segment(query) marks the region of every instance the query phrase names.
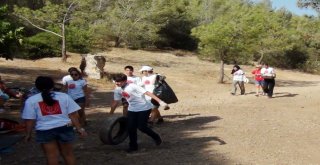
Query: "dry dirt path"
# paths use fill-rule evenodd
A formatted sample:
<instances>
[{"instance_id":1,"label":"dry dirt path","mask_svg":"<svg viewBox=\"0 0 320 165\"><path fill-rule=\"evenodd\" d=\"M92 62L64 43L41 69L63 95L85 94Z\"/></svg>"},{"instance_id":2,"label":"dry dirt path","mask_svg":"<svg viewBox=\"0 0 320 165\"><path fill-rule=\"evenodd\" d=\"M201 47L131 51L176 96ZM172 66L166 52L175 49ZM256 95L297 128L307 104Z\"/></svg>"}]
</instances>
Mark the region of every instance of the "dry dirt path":
<instances>
[{"instance_id":1,"label":"dry dirt path","mask_svg":"<svg viewBox=\"0 0 320 165\"><path fill-rule=\"evenodd\" d=\"M109 108L113 85L105 80L88 80L94 91L91 106L88 110L89 126L90 135L85 139L79 139L74 146L79 164L202 164L220 164L224 165L235 164L260 164L264 165L277 164L320 164L320 145L318 136L320 135L320 104L318 100L318 95L320 91L320 76L276 69L277 77L274 98L258 97L254 96L254 84L246 84L246 96L230 96L231 85L229 80L224 84L217 84L218 65L199 60L193 56L178 57L169 53L157 52L135 51L120 49L115 49L106 53L107 61L106 68L108 72L122 72L124 65L132 65L138 70L142 65L146 64L154 66L156 72L166 75L169 83L175 91L179 99L178 103L171 106L171 110L162 112L166 122L153 128L162 135L164 142L162 146L156 148L149 138L141 134L139 134L141 150L136 154L128 155L123 151L127 145L127 141L117 146L102 145L98 138L98 129L105 118ZM57 58L34 61L17 60L5 62L0 59L0 74L4 79L14 83L19 83L30 86L37 74L49 74L58 79L65 74L68 67L73 66L78 66L80 60L78 56L72 55L67 64L61 64ZM18 143L15 147L15 152L3 156L0 165L43 164L44 158L38 146L33 142L28 144ZM4 114L11 117L18 115L14 110ZM244 70L249 74L253 67L245 65ZM226 73L229 73L232 66L226 66ZM120 116L121 107L116 110Z\"/></svg>"}]
</instances>

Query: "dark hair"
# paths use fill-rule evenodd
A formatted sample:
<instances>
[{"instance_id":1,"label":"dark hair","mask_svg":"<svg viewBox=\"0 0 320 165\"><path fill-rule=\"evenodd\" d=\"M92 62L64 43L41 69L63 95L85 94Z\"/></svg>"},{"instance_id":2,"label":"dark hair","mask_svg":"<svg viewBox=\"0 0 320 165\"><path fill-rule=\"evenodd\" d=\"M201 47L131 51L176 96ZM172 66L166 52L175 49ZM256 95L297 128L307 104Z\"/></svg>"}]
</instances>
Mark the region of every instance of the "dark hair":
<instances>
[{"instance_id":1,"label":"dark hair","mask_svg":"<svg viewBox=\"0 0 320 165\"><path fill-rule=\"evenodd\" d=\"M129 66L125 66L124 69L124 70L129 69L132 71L134 71L134 68L132 66L128 65Z\"/></svg>"},{"instance_id":2,"label":"dark hair","mask_svg":"<svg viewBox=\"0 0 320 165\"><path fill-rule=\"evenodd\" d=\"M78 68L73 67L70 67L68 70L69 73L73 70Z\"/></svg>"},{"instance_id":3,"label":"dark hair","mask_svg":"<svg viewBox=\"0 0 320 165\"><path fill-rule=\"evenodd\" d=\"M73 73L73 71L77 72L78 76L79 74L79 79L82 79L82 75L80 71L81 70L76 69L78 68L71 67L71 69L70 67L68 71L70 75L72 71Z\"/></svg>"},{"instance_id":4,"label":"dark hair","mask_svg":"<svg viewBox=\"0 0 320 165\"><path fill-rule=\"evenodd\" d=\"M113 78L114 81L117 82L127 81L127 76L125 74L121 73L120 74L116 74Z\"/></svg>"},{"instance_id":5,"label":"dark hair","mask_svg":"<svg viewBox=\"0 0 320 165\"><path fill-rule=\"evenodd\" d=\"M234 65L232 70L231 73L232 74L241 68L239 67L241 66L235 65ZM233 69L236 68L237 68L237 70Z\"/></svg>"},{"instance_id":6,"label":"dark hair","mask_svg":"<svg viewBox=\"0 0 320 165\"><path fill-rule=\"evenodd\" d=\"M41 91L41 95L43 99L43 100L47 105L51 106L55 103L55 99L54 101L51 94L51 91L54 87L54 82L52 78L45 76L38 76L35 81L35 85L37 89Z\"/></svg>"}]
</instances>

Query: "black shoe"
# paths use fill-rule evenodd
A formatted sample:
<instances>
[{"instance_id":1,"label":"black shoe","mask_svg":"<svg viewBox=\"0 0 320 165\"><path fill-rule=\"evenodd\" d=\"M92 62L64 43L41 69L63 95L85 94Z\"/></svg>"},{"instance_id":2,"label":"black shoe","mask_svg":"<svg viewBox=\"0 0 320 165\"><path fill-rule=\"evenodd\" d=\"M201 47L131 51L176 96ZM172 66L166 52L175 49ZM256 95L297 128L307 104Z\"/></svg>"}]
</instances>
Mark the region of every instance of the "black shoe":
<instances>
[{"instance_id":1,"label":"black shoe","mask_svg":"<svg viewBox=\"0 0 320 165\"><path fill-rule=\"evenodd\" d=\"M158 146L162 144L162 140L160 136L159 139L155 140L156 145Z\"/></svg>"},{"instance_id":2,"label":"black shoe","mask_svg":"<svg viewBox=\"0 0 320 165\"><path fill-rule=\"evenodd\" d=\"M138 151L138 148L129 148L125 151L128 153L132 153Z\"/></svg>"}]
</instances>

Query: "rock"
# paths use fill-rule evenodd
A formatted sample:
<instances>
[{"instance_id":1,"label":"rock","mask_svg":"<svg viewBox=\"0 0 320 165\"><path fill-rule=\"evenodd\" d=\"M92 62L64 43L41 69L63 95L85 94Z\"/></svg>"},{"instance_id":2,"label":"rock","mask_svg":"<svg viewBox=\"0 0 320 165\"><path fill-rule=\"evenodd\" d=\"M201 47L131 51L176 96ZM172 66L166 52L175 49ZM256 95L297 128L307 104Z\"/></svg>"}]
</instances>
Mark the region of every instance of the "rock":
<instances>
[{"instance_id":1,"label":"rock","mask_svg":"<svg viewBox=\"0 0 320 165\"><path fill-rule=\"evenodd\" d=\"M105 71L104 72L104 67L106 62L106 58L104 56L100 55L85 54L87 55L83 55L82 58L80 66L81 72L85 75L86 75L90 78L95 79L99 79L103 78Z\"/></svg>"}]
</instances>

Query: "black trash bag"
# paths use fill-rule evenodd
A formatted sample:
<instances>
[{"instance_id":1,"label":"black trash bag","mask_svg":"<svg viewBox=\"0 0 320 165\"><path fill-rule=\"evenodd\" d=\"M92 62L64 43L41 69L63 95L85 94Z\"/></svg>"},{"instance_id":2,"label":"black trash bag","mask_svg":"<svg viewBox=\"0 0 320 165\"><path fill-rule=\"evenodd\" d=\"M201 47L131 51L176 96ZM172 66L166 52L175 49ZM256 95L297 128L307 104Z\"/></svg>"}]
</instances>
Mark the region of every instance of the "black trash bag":
<instances>
[{"instance_id":1,"label":"black trash bag","mask_svg":"<svg viewBox=\"0 0 320 165\"><path fill-rule=\"evenodd\" d=\"M153 91L153 95L154 94L158 97L163 101L168 104L174 103L178 102L178 99L175 94L171 87L168 84L164 79L165 79L165 76L157 75L155 83L155 87Z\"/></svg>"}]
</instances>

